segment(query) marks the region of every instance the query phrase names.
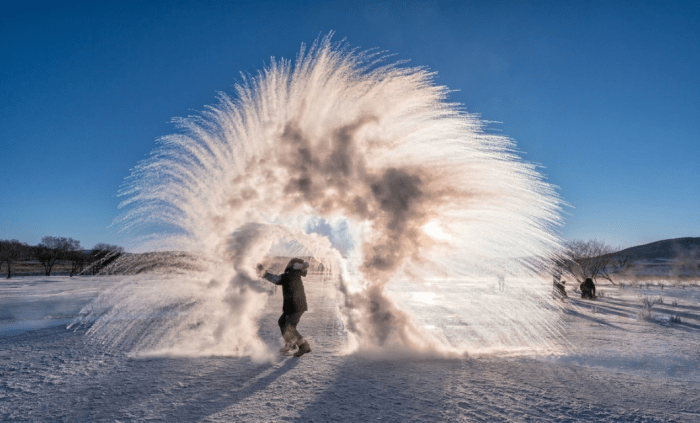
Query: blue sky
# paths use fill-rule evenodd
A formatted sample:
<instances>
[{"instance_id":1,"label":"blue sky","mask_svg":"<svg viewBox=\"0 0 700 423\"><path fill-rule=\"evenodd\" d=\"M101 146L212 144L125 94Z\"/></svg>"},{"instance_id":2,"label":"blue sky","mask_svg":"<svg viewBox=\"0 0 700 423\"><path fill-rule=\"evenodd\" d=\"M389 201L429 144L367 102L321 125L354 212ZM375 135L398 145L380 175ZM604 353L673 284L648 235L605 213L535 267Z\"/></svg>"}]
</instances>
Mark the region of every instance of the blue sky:
<instances>
[{"instance_id":1,"label":"blue sky","mask_svg":"<svg viewBox=\"0 0 700 423\"><path fill-rule=\"evenodd\" d=\"M526 160L537 163L570 205L561 234L566 239L597 238L615 246L625 247L666 238L700 235L700 3L694 2L520 2L272 2L240 3L229 1L134 2L28 2L4 5L0 14L0 239L15 238L34 245L45 235L74 237L88 248L98 242L125 243L109 225L118 213L118 189L130 170L152 150L158 137L175 131L169 119L190 114L215 101L216 91L231 92L240 72L254 72L268 63L271 56L293 58L301 46L330 31L360 48L379 48L438 72L437 82L457 91L450 98L491 123L490 130L513 137Z\"/></svg>"}]
</instances>

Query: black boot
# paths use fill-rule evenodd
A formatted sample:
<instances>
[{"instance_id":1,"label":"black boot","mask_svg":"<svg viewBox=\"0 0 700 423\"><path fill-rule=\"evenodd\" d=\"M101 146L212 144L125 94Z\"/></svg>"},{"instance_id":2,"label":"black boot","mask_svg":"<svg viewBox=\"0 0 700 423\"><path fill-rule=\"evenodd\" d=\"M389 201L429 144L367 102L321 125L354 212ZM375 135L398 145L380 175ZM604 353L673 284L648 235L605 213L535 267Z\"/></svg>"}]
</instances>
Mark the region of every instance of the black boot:
<instances>
[{"instance_id":1,"label":"black boot","mask_svg":"<svg viewBox=\"0 0 700 423\"><path fill-rule=\"evenodd\" d=\"M294 354L295 357L299 357L307 353L311 352L311 350L310 346L307 341L303 341L299 346L299 350Z\"/></svg>"},{"instance_id":2,"label":"black boot","mask_svg":"<svg viewBox=\"0 0 700 423\"><path fill-rule=\"evenodd\" d=\"M286 354L296 349L296 344L285 343L284 348L283 346L280 350L280 353Z\"/></svg>"}]
</instances>

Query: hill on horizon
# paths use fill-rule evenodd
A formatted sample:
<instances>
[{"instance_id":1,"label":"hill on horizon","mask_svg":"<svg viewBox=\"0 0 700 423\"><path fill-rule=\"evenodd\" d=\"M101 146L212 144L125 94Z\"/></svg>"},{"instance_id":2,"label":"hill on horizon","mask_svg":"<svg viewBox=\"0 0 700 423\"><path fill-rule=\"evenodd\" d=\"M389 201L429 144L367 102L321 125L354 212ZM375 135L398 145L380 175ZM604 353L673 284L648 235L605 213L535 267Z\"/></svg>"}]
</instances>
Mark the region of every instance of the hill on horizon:
<instances>
[{"instance_id":1,"label":"hill on horizon","mask_svg":"<svg viewBox=\"0 0 700 423\"><path fill-rule=\"evenodd\" d=\"M662 259L669 260L679 258L691 257L695 256L700 258L700 237L682 237L684 238L667 239L624 249L614 254L620 256L626 256L634 259L649 260Z\"/></svg>"}]
</instances>

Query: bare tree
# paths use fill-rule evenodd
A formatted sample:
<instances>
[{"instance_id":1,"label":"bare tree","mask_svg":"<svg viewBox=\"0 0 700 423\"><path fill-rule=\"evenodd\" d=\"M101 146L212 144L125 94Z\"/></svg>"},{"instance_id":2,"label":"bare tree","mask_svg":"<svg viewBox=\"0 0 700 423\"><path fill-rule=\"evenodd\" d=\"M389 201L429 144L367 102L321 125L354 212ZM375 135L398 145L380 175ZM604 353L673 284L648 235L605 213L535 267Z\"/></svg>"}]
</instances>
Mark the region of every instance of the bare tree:
<instances>
[{"instance_id":1,"label":"bare tree","mask_svg":"<svg viewBox=\"0 0 700 423\"><path fill-rule=\"evenodd\" d=\"M48 248L57 250L62 251L72 251L80 249L80 242L71 238L61 237L46 236L42 238L42 239L40 244Z\"/></svg>"},{"instance_id":2,"label":"bare tree","mask_svg":"<svg viewBox=\"0 0 700 423\"><path fill-rule=\"evenodd\" d=\"M69 259L69 255L73 252L81 249L80 242L71 238L61 237L45 236L42 239L40 244L34 249L34 255L41 263L44 267L46 276L50 276L51 270L58 260Z\"/></svg>"},{"instance_id":3,"label":"bare tree","mask_svg":"<svg viewBox=\"0 0 700 423\"><path fill-rule=\"evenodd\" d=\"M616 254L611 257L611 264L612 272L617 274L622 273L626 271L631 268L635 260L634 257L627 255L622 255Z\"/></svg>"},{"instance_id":4,"label":"bare tree","mask_svg":"<svg viewBox=\"0 0 700 423\"><path fill-rule=\"evenodd\" d=\"M7 279L12 278L12 266L13 262L22 259L27 253L28 247L27 245L16 240L5 240L0 242L0 262L4 262L7 263Z\"/></svg>"},{"instance_id":5,"label":"bare tree","mask_svg":"<svg viewBox=\"0 0 700 423\"><path fill-rule=\"evenodd\" d=\"M584 241L580 240L566 242L563 249L558 256L557 263L563 270L574 278L580 283L591 277L595 282L599 278L605 279L614 284L608 272L608 268L613 258L614 249L603 242L595 240Z\"/></svg>"},{"instance_id":6,"label":"bare tree","mask_svg":"<svg viewBox=\"0 0 700 423\"><path fill-rule=\"evenodd\" d=\"M44 268L46 276L50 276L51 271L58 259L58 251L47 247L40 244L34 248L33 256L41 263Z\"/></svg>"},{"instance_id":7,"label":"bare tree","mask_svg":"<svg viewBox=\"0 0 700 423\"><path fill-rule=\"evenodd\" d=\"M123 253L124 251L123 247L122 247L115 245L103 243L98 243L92 248L93 252L104 252Z\"/></svg>"},{"instance_id":8,"label":"bare tree","mask_svg":"<svg viewBox=\"0 0 700 423\"><path fill-rule=\"evenodd\" d=\"M97 274L106 266L113 262L124 253L124 248L116 245L102 243L98 243L93 247L90 258L91 262L89 270L92 274Z\"/></svg>"},{"instance_id":9,"label":"bare tree","mask_svg":"<svg viewBox=\"0 0 700 423\"><path fill-rule=\"evenodd\" d=\"M71 266L70 277L71 277L83 271L84 266L88 259L88 255L84 251L80 250L73 250L75 251L70 251L66 253L66 258L71 262Z\"/></svg>"}]
</instances>

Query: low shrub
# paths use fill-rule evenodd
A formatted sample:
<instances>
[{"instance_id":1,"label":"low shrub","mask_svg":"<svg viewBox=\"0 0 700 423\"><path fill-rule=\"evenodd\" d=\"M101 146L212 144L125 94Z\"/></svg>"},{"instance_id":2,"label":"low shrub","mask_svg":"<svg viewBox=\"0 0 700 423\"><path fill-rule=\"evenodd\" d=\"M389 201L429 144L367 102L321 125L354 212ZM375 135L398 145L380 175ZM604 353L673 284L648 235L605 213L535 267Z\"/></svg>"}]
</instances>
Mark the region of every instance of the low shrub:
<instances>
[{"instance_id":1,"label":"low shrub","mask_svg":"<svg viewBox=\"0 0 700 423\"><path fill-rule=\"evenodd\" d=\"M652 298L651 296L643 295L645 296L640 296L641 300L641 308L637 314L637 320L645 320L649 321L652 320L652 308L658 303L658 299L662 297Z\"/></svg>"}]
</instances>

